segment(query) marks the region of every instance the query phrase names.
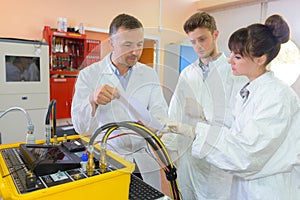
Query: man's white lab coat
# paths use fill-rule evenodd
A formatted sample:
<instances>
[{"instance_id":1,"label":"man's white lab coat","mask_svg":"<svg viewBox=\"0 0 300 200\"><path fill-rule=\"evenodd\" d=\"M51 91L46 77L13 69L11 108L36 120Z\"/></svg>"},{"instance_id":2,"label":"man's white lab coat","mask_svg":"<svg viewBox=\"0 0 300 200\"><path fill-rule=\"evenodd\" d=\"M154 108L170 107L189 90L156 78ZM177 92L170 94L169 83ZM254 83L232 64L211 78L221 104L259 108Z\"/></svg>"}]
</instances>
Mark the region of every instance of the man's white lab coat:
<instances>
[{"instance_id":1,"label":"man's white lab coat","mask_svg":"<svg viewBox=\"0 0 300 200\"><path fill-rule=\"evenodd\" d=\"M85 68L80 71L75 87L75 92L72 103L72 120L75 130L81 134L93 134L96 129L105 124L112 122L129 121L132 119L128 111L128 107L123 105L118 99L115 99L107 105L99 105L93 118L92 115L92 108L89 99L90 94L98 87L107 84L113 87L117 87L119 91L125 93L128 97L137 99L153 116L166 116L168 107L163 95L157 74L153 69L141 63L137 63L133 68L126 90L123 89L117 77L112 70L110 66L110 55L107 55L103 60ZM139 136L130 135L126 135L108 141L108 148L123 157L130 161L135 160L142 174L144 181L159 189L160 189L160 180L159 167L153 157L148 154L149 150L144 139Z\"/></svg>"}]
</instances>

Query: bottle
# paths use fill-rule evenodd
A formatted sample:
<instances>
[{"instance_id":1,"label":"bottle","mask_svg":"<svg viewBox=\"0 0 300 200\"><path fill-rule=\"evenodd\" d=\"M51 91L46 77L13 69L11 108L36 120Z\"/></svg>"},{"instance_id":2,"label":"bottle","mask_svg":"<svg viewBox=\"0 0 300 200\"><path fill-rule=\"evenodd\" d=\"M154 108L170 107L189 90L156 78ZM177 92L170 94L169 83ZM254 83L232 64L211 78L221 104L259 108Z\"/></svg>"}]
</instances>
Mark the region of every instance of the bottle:
<instances>
[{"instance_id":1,"label":"bottle","mask_svg":"<svg viewBox=\"0 0 300 200\"><path fill-rule=\"evenodd\" d=\"M80 34L84 34L84 27L83 23L80 23L79 26L79 32Z\"/></svg>"},{"instance_id":2,"label":"bottle","mask_svg":"<svg viewBox=\"0 0 300 200\"><path fill-rule=\"evenodd\" d=\"M80 165L81 163L81 169L84 171L86 171L86 168L88 160L88 156L87 152L84 152L82 155Z\"/></svg>"},{"instance_id":3,"label":"bottle","mask_svg":"<svg viewBox=\"0 0 300 200\"><path fill-rule=\"evenodd\" d=\"M63 21L62 17L58 17L57 26L57 30L58 32L62 32L63 30L62 25L63 27Z\"/></svg>"},{"instance_id":4,"label":"bottle","mask_svg":"<svg viewBox=\"0 0 300 200\"><path fill-rule=\"evenodd\" d=\"M66 18L62 18L62 30L63 32L67 32L67 19Z\"/></svg>"}]
</instances>

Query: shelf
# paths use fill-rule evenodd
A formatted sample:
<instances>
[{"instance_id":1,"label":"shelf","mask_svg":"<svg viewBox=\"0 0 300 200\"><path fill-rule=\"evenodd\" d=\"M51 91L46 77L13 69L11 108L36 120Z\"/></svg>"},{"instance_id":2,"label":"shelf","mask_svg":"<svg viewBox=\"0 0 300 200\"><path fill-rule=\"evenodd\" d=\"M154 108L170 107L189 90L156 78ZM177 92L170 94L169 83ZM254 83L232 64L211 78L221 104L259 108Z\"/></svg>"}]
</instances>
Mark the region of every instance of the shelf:
<instances>
[{"instance_id":1,"label":"shelf","mask_svg":"<svg viewBox=\"0 0 300 200\"><path fill-rule=\"evenodd\" d=\"M55 30L51 29L47 26L44 26L43 37L49 45L50 69L52 71L73 71L73 70L77 71L83 67L82 64L84 60L85 55L85 51L86 35L77 33L67 32L59 32Z\"/></svg>"},{"instance_id":2,"label":"shelf","mask_svg":"<svg viewBox=\"0 0 300 200\"><path fill-rule=\"evenodd\" d=\"M53 30L51 30L53 36L64 37L75 39L86 39L86 35L84 34L75 33L69 32L60 32Z\"/></svg>"}]
</instances>

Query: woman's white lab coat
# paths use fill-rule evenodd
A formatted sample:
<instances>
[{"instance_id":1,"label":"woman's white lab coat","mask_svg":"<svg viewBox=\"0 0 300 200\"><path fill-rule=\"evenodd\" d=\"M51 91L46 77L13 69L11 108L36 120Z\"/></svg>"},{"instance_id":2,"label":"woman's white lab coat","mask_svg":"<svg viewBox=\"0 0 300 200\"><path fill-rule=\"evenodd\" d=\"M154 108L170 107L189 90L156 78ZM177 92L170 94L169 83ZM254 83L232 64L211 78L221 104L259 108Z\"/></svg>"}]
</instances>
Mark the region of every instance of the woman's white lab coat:
<instances>
[{"instance_id":1,"label":"woman's white lab coat","mask_svg":"<svg viewBox=\"0 0 300 200\"><path fill-rule=\"evenodd\" d=\"M75 130L81 134L93 134L96 129L105 124L112 122L128 121L132 119L128 110L128 107L123 105L120 100L116 99L106 105L99 105L93 118L91 115L92 109L89 99L90 94L98 87L107 84L113 87L117 87L119 91L125 93L127 97L136 99L154 116L166 116L168 107L163 95L157 74L153 69L141 63L137 63L133 68L126 90L123 89L117 77L112 70L111 67L110 55L107 55L103 60L81 70L78 77L75 87L75 92L72 103L72 120ZM142 174L144 181L159 189L160 189L160 180L159 167L152 157L145 153L150 148L148 148L144 139L138 136L127 135L117 138L108 141L108 148L121 156L126 157L127 160L131 161L135 160Z\"/></svg>"},{"instance_id":2,"label":"woman's white lab coat","mask_svg":"<svg viewBox=\"0 0 300 200\"><path fill-rule=\"evenodd\" d=\"M246 81L245 79L237 78L234 77L227 59L223 53L216 59L209 63L209 67L210 71L205 81L203 81L202 69L199 66L199 60L196 61L182 71L169 107L169 117L178 121L191 125L195 127L198 122L205 119L211 123L224 125L230 127L233 119L231 114L233 108L235 95ZM179 187L184 199L192 200L207 199L216 199L221 200L229 199L231 186L232 175L221 170L212 165L205 160L194 159L191 154L192 139L179 135L173 135L176 139L166 136L162 138L169 150L173 150L172 157L178 156L177 165L178 163L178 179ZM200 116L202 106L204 116ZM173 144L168 143L172 138L174 140ZM178 154L174 156L176 150Z\"/></svg>"},{"instance_id":3,"label":"woman's white lab coat","mask_svg":"<svg viewBox=\"0 0 300 200\"><path fill-rule=\"evenodd\" d=\"M212 126L202 123L198 123L196 130L197 135L192 147L192 154L195 158L204 159L219 168L228 171L235 175L233 181L231 200L268 200L272 199L285 200L296 200L300 199L300 180L299 171L294 166L299 165L300 143L300 103L299 99L292 89L285 85L280 81L274 77L272 72L267 72L251 82L247 88L250 92L248 99L244 102L238 93L237 98L237 104L235 108L234 115L235 119L231 128Z\"/></svg>"}]
</instances>

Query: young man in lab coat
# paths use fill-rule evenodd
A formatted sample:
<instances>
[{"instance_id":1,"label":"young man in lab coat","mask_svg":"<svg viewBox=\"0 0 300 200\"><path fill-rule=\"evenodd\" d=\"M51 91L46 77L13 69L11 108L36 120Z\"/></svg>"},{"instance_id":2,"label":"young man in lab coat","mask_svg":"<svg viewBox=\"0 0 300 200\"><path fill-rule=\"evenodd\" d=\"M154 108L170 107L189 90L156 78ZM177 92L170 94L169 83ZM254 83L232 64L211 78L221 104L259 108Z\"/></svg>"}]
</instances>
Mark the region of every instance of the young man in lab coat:
<instances>
[{"instance_id":1,"label":"young man in lab coat","mask_svg":"<svg viewBox=\"0 0 300 200\"><path fill-rule=\"evenodd\" d=\"M128 121L132 120L128 106L124 105L119 99L121 93L140 102L141 106L148 110L153 116L158 115L167 116L167 111L168 107L163 95L159 79L155 70L139 62L138 61L142 53L144 40L144 32L143 27L140 21L134 17L126 14L121 14L116 17L112 21L109 29L110 41L112 52L99 62L93 64L80 71L75 87L75 92L72 104L72 120L75 130L81 134L93 134L96 129L105 124L112 122ZM124 136L115 138L108 141L108 148L120 156L125 157L128 161L135 162L141 173L143 180L149 184L160 190L161 187L159 166L151 154L150 149L143 138L132 134L129 134ZM118 132L111 134L116 136Z\"/></svg>"},{"instance_id":2,"label":"young man in lab coat","mask_svg":"<svg viewBox=\"0 0 300 200\"><path fill-rule=\"evenodd\" d=\"M174 93L169 106L169 117L175 120L195 127L198 121L203 121L212 124L219 124L230 128L232 120L231 110L232 110L234 96L244 83L242 79L241 80L235 79L232 73L227 59L224 54L219 52L216 43L219 35L214 18L206 12L193 14L184 24L184 29L188 36L192 44L194 50L200 58L184 69L181 73ZM213 166L206 161L193 158L191 154L191 147L193 139L179 135L165 134L162 139L171 150L172 154L177 153L178 160L176 161L178 165L178 184L184 200L215 199L221 200L229 199L232 177L231 175ZM172 140L177 142L177 146L169 143Z\"/></svg>"}]
</instances>

